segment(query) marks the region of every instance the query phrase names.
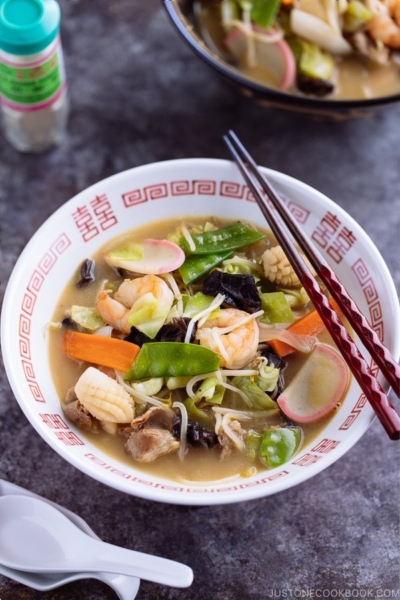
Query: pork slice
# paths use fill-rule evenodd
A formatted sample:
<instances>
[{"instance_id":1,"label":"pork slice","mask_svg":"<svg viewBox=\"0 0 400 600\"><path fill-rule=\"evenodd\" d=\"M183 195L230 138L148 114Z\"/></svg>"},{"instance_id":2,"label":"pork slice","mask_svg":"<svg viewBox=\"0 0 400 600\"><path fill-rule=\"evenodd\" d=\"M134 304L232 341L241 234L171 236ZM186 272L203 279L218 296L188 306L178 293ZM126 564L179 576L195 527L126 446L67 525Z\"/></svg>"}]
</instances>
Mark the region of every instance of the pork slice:
<instances>
[{"instance_id":1,"label":"pork slice","mask_svg":"<svg viewBox=\"0 0 400 600\"><path fill-rule=\"evenodd\" d=\"M136 418L131 422L131 426L134 431L149 427L154 428L164 429L172 431L173 425L173 413L164 409L163 407L154 406L147 411L142 415Z\"/></svg>"},{"instance_id":2,"label":"pork slice","mask_svg":"<svg viewBox=\"0 0 400 600\"><path fill-rule=\"evenodd\" d=\"M62 404L69 404L74 402L78 399L76 393L75 394L75 389L74 387L70 387L67 392L64 401L63 400Z\"/></svg>"},{"instance_id":3,"label":"pork slice","mask_svg":"<svg viewBox=\"0 0 400 600\"><path fill-rule=\"evenodd\" d=\"M126 450L132 455L134 459L140 462L149 462L153 461L159 457L178 450L180 444L168 430L150 427L144 427L133 432L127 441L125 445Z\"/></svg>"},{"instance_id":4,"label":"pork slice","mask_svg":"<svg viewBox=\"0 0 400 600\"><path fill-rule=\"evenodd\" d=\"M67 391L64 401L61 402L62 409L67 418L79 427L98 434L98 425L96 421L83 405L81 404L76 395L73 387Z\"/></svg>"},{"instance_id":5,"label":"pork slice","mask_svg":"<svg viewBox=\"0 0 400 600\"><path fill-rule=\"evenodd\" d=\"M97 424L95 420L80 402L78 399L76 400L62 405L63 410L68 419L74 423L79 427L93 432L97 432L98 430Z\"/></svg>"}]
</instances>

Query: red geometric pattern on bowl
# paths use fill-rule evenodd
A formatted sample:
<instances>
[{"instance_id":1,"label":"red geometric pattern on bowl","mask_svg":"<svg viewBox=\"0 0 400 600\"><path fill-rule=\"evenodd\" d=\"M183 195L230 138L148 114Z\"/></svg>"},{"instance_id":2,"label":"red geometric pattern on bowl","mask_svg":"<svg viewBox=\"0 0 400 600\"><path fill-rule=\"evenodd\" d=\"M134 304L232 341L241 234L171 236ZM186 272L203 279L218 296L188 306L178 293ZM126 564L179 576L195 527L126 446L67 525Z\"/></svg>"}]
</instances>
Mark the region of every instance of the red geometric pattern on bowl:
<instances>
[{"instance_id":1,"label":"red geometric pattern on bowl","mask_svg":"<svg viewBox=\"0 0 400 600\"><path fill-rule=\"evenodd\" d=\"M372 278L367 278L369 279L362 284L362 285L365 297L368 304L372 304L374 301L378 299L378 294Z\"/></svg>"},{"instance_id":2,"label":"red geometric pattern on bowl","mask_svg":"<svg viewBox=\"0 0 400 600\"><path fill-rule=\"evenodd\" d=\"M367 267L362 258L358 258L351 267L364 293L365 298L367 302L370 316L369 322L382 342L384 338L384 328L382 308L378 296L375 285ZM365 395L361 394L351 412L339 429L346 430L352 425L361 412L367 401ZM376 376L380 370L371 359L370 366L371 370Z\"/></svg>"},{"instance_id":3,"label":"red geometric pattern on bowl","mask_svg":"<svg viewBox=\"0 0 400 600\"><path fill-rule=\"evenodd\" d=\"M296 465L302 467L308 467L313 465L319 461L322 457L322 456L308 452L302 455L301 455L294 460L291 464Z\"/></svg>"},{"instance_id":4,"label":"red geometric pattern on bowl","mask_svg":"<svg viewBox=\"0 0 400 600\"><path fill-rule=\"evenodd\" d=\"M46 402L38 384L31 359L30 337L31 329L31 321L38 293L39 293L46 276L47 276L59 257L72 243L64 232L52 243L49 249L40 260L36 268L34 268L22 300L21 308L21 312L19 316L19 348L22 366L24 374L33 397L36 402Z\"/></svg>"},{"instance_id":5,"label":"red geometric pattern on bowl","mask_svg":"<svg viewBox=\"0 0 400 600\"><path fill-rule=\"evenodd\" d=\"M341 443L339 440L334 440L325 438L322 440L315 446L311 449L311 452L315 452L324 454L328 453L333 450Z\"/></svg>"},{"instance_id":6,"label":"red geometric pattern on bowl","mask_svg":"<svg viewBox=\"0 0 400 600\"><path fill-rule=\"evenodd\" d=\"M64 233L59 236L51 246L46 254L43 256L38 265L38 269L45 275L48 274L60 255L64 252L71 243L67 235Z\"/></svg>"},{"instance_id":7,"label":"red geometric pattern on bowl","mask_svg":"<svg viewBox=\"0 0 400 600\"><path fill-rule=\"evenodd\" d=\"M377 301L369 307L370 316L370 320L371 324L375 330L377 325L382 323L383 319L383 317L382 308L379 300L377 298Z\"/></svg>"},{"instance_id":8,"label":"red geometric pattern on bowl","mask_svg":"<svg viewBox=\"0 0 400 600\"><path fill-rule=\"evenodd\" d=\"M287 198L281 195L280 198L282 199L286 206L298 223L304 225L307 221L310 214L310 211L306 209L302 206Z\"/></svg>"},{"instance_id":9,"label":"red geometric pattern on bowl","mask_svg":"<svg viewBox=\"0 0 400 600\"><path fill-rule=\"evenodd\" d=\"M31 316L32 316L37 296L36 293L33 293L27 290L24 295L21 308L27 314Z\"/></svg>"},{"instance_id":10,"label":"red geometric pattern on bowl","mask_svg":"<svg viewBox=\"0 0 400 600\"><path fill-rule=\"evenodd\" d=\"M67 446L84 446L85 442L75 434L76 433L71 430L67 430L69 431L55 432L55 436L56 438Z\"/></svg>"},{"instance_id":11,"label":"red geometric pattern on bowl","mask_svg":"<svg viewBox=\"0 0 400 600\"><path fill-rule=\"evenodd\" d=\"M212 180L183 180L181 181L175 181L171 182L170 186L170 190L171 196L190 195L196 194L201 195L215 195L216 191L216 181Z\"/></svg>"},{"instance_id":12,"label":"red geometric pattern on bowl","mask_svg":"<svg viewBox=\"0 0 400 600\"><path fill-rule=\"evenodd\" d=\"M309 451L302 455L297 456L291 464L302 467L308 467L313 465L319 461L322 457L324 455L332 451L341 443L340 440L336 440L325 438L322 440Z\"/></svg>"},{"instance_id":13,"label":"red geometric pattern on bowl","mask_svg":"<svg viewBox=\"0 0 400 600\"><path fill-rule=\"evenodd\" d=\"M151 200L156 200L168 197L168 184L164 183L160 183L145 187L141 189L136 189L122 194L123 201L126 208Z\"/></svg>"},{"instance_id":14,"label":"red geometric pattern on bowl","mask_svg":"<svg viewBox=\"0 0 400 600\"><path fill-rule=\"evenodd\" d=\"M68 446L84 446L85 442L75 434L61 416L60 414L56 413L40 413L41 420L52 430L56 438L63 443Z\"/></svg>"},{"instance_id":15,"label":"red geometric pattern on bowl","mask_svg":"<svg viewBox=\"0 0 400 600\"><path fill-rule=\"evenodd\" d=\"M86 204L76 207L72 213L72 217L84 241L88 242L102 232L100 231L105 231L116 225L118 221L110 201L105 193L98 195Z\"/></svg>"},{"instance_id":16,"label":"red geometric pattern on bowl","mask_svg":"<svg viewBox=\"0 0 400 600\"><path fill-rule=\"evenodd\" d=\"M224 197L230 197L232 198L249 200L251 196L252 201L255 201L247 185L240 183L228 181L221 181L220 186L220 195Z\"/></svg>"},{"instance_id":17,"label":"red geometric pattern on bowl","mask_svg":"<svg viewBox=\"0 0 400 600\"><path fill-rule=\"evenodd\" d=\"M361 257L351 267L363 291L369 310L369 321L372 327L376 332L380 340L383 341L384 337L383 311L374 282L365 263Z\"/></svg>"},{"instance_id":18,"label":"red geometric pattern on bowl","mask_svg":"<svg viewBox=\"0 0 400 600\"><path fill-rule=\"evenodd\" d=\"M189 493L215 493L239 490L257 486L261 484L269 483L282 478L289 474L288 470L283 470L269 475L265 473L258 479L247 482L242 480L238 483L227 487L206 487L198 486L190 488L186 488L169 483L167 484L148 480L128 473L112 465L91 453L86 453L85 458L111 473L126 480L132 481L148 487L154 487L159 489L166 490Z\"/></svg>"},{"instance_id":19,"label":"red geometric pattern on bowl","mask_svg":"<svg viewBox=\"0 0 400 600\"><path fill-rule=\"evenodd\" d=\"M39 415L44 423L51 429L60 430L68 430L69 427L62 417L58 414L48 413L40 413Z\"/></svg>"},{"instance_id":20,"label":"red geometric pattern on bowl","mask_svg":"<svg viewBox=\"0 0 400 600\"><path fill-rule=\"evenodd\" d=\"M35 401L45 403L46 401L36 380L28 383L28 386L30 390Z\"/></svg>"},{"instance_id":21,"label":"red geometric pattern on bowl","mask_svg":"<svg viewBox=\"0 0 400 600\"><path fill-rule=\"evenodd\" d=\"M27 379L29 389L30 389L34 399L37 402L41 402L45 403L46 401L42 393L36 378L33 366L30 361L22 360L21 362L26 381Z\"/></svg>"},{"instance_id":22,"label":"red geometric pattern on bowl","mask_svg":"<svg viewBox=\"0 0 400 600\"><path fill-rule=\"evenodd\" d=\"M247 200L245 201L255 202L255 198L247 185L235 182L226 181L222 181L220 185L220 195L233 198ZM294 217L300 224L305 224L309 216L310 212L302 206L289 199L282 195L280 197ZM269 199L267 197L267 201L271 210L275 210ZM265 197L266 193L261 189L260 191Z\"/></svg>"},{"instance_id":23,"label":"red geometric pattern on bowl","mask_svg":"<svg viewBox=\"0 0 400 600\"><path fill-rule=\"evenodd\" d=\"M19 342L20 355L21 357L29 360L31 359L30 348L29 339L24 338L20 337Z\"/></svg>"},{"instance_id":24,"label":"red geometric pattern on bowl","mask_svg":"<svg viewBox=\"0 0 400 600\"><path fill-rule=\"evenodd\" d=\"M369 271L362 258L359 258L351 267L355 274L360 284L362 285L369 279L370 275Z\"/></svg>"},{"instance_id":25,"label":"red geometric pattern on bowl","mask_svg":"<svg viewBox=\"0 0 400 600\"><path fill-rule=\"evenodd\" d=\"M218 194L223 197L248 201L255 202L253 195L246 184L230 181L224 181L218 182L214 180L197 179L195 180L182 180L172 181L168 183L160 183L129 191L122 194L123 205L127 208L152 200L159 200L164 198L196 194L201 195L214 196ZM293 201L281 196L289 210L300 224L305 224L309 216L310 212L302 206Z\"/></svg>"},{"instance_id":26,"label":"red geometric pattern on bowl","mask_svg":"<svg viewBox=\"0 0 400 600\"><path fill-rule=\"evenodd\" d=\"M40 290L42 284L45 278L46 277L37 270L35 270L32 275L27 287L28 290L32 292L32 294L36 295Z\"/></svg>"},{"instance_id":27,"label":"red geometric pattern on bowl","mask_svg":"<svg viewBox=\"0 0 400 600\"><path fill-rule=\"evenodd\" d=\"M350 413L347 417L343 424L339 428L339 430L348 430L362 411L363 407L367 404L367 400L366 395L362 393L359 397L355 405L352 409Z\"/></svg>"},{"instance_id":28,"label":"red geometric pattern on bowl","mask_svg":"<svg viewBox=\"0 0 400 600\"><path fill-rule=\"evenodd\" d=\"M311 235L311 239L319 246L324 249L329 256L338 264L339 264L356 241L356 237L353 232L343 225L341 221L337 215L328 210L316 226Z\"/></svg>"},{"instance_id":29,"label":"red geometric pattern on bowl","mask_svg":"<svg viewBox=\"0 0 400 600\"><path fill-rule=\"evenodd\" d=\"M28 339L30 335L31 327L31 323L30 319L23 314L20 314L19 329L19 336L24 340ZM27 350L23 352L23 354L26 358L30 358L30 352Z\"/></svg>"}]
</instances>

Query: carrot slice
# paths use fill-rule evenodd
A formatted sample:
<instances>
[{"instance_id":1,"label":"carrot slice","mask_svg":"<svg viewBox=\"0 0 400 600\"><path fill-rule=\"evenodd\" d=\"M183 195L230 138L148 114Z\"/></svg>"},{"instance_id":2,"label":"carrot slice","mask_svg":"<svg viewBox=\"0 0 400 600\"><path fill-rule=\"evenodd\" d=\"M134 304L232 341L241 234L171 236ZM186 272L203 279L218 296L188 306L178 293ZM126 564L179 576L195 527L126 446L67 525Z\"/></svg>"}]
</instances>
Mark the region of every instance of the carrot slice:
<instances>
[{"instance_id":1,"label":"carrot slice","mask_svg":"<svg viewBox=\"0 0 400 600\"><path fill-rule=\"evenodd\" d=\"M314 308L314 310L295 322L287 328L287 330L300 335L315 336L321 333L325 329L325 325L318 312ZM275 353L281 356L285 356L295 351L295 348L280 340L271 340L269 343ZM332 298L328 300L331 306L339 316L343 314L339 306L335 300Z\"/></svg>"},{"instance_id":2,"label":"carrot slice","mask_svg":"<svg viewBox=\"0 0 400 600\"><path fill-rule=\"evenodd\" d=\"M128 371L140 350L139 346L129 342L115 338L106 337L72 331L67 331L64 336L63 342L65 354L71 358L116 369L123 372Z\"/></svg>"}]
</instances>

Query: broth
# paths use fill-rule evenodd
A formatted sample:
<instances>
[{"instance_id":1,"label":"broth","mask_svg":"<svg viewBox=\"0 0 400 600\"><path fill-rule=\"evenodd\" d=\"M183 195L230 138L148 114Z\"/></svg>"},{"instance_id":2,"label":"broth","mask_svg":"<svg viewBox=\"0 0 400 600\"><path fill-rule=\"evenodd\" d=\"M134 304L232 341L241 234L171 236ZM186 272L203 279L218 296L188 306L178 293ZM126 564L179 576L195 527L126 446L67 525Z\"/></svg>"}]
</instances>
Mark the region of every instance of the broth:
<instances>
[{"instance_id":1,"label":"broth","mask_svg":"<svg viewBox=\"0 0 400 600\"><path fill-rule=\"evenodd\" d=\"M225 459L221 461L221 449L218 445L212 448L196 447L188 446L188 452L182 461L176 452L162 456L153 462L143 463L137 461L125 451L126 438L121 435L107 433L99 426L96 434L82 429L82 433L95 445L104 452L123 463L133 465L142 471L180 482L207 482L237 476L245 477L267 468L258 457L250 456L244 452L233 451ZM150 238L157 239L165 239L177 226L177 219L170 219L151 223L133 230L108 242L92 257L96 262L96 281L78 289L76 284L80 277L78 273L66 286L61 295L52 318L53 322L61 323L72 305L86 306L90 307L95 305L100 284L106 280L115 289L124 279L104 261L103 256L111 250L122 247L132 240L139 241ZM63 345L64 328L50 328L49 352L52 375L61 403L88 365L65 355ZM308 445L325 427L335 412L315 422L301 425L302 435L301 447ZM263 427L280 426L287 426L287 420L279 410L276 415L250 420L244 424L247 431L263 422ZM302 354L295 353L285 358L287 365L284 375L286 385L296 374L306 359ZM233 221L204 217L182 217L182 221L190 227L203 225L207 221L219 228L229 225ZM264 239L251 245L251 251L259 257L265 249L277 244L270 232L258 229L266 235ZM223 403L242 410L236 394L226 390ZM184 389L173 392L175 400L181 401L186 397ZM326 332L320 335L321 342L334 345Z\"/></svg>"}]
</instances>

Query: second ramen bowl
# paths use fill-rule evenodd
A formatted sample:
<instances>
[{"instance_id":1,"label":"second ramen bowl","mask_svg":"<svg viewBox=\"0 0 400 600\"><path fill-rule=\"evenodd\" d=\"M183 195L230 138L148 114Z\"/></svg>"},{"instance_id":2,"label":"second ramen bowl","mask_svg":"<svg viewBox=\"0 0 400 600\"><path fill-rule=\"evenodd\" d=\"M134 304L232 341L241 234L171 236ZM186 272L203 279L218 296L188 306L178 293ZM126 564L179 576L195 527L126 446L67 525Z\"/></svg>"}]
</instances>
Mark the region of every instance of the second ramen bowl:
<instances>
[{"instance_id":1,"label":"second ramen bowl","mask_svg":"<svg viewBox=\"0 0 400 600\"><path fill-rule=\"evenodd\" d=\"M361 99L352 99L340 100L332 98L319 98L315 96L296 94L275 89L247 75L237 67L220 43L215 42L217 27L215 23L209 31L204 31L199 25L196 13L196 0L164 0L164 5L171 20L179 35L202 61L222 76L226 81L234 86L245 96L252 98L258 103L267 107L287 110L325 119L339 121L370 116L375 113L377 109L390 103L400 101L400 93L394 93ZM382 83L378 81L377 85L381 87Z\"/></svg>"}]
</instances>

